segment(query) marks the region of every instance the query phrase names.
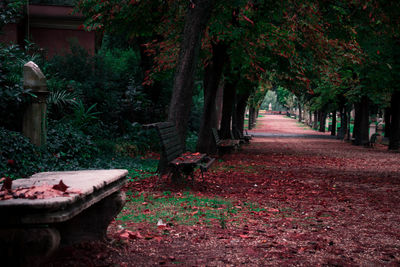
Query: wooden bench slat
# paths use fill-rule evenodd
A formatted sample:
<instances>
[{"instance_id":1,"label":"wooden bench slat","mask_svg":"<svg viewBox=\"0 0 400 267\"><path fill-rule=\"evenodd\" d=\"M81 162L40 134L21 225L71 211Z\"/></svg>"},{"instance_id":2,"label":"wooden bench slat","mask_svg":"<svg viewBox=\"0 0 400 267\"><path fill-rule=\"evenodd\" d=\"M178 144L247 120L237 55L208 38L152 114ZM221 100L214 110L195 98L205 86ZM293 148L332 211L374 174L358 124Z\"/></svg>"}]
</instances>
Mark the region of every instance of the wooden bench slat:
<instances>
[{"instance_id":1,"label":"wooden bench slat","mask_svg":"<svg viewBox=\"0 0 400 267\"><path fill-rule=\"evenodd\" d=\"M218 132L216 128L212 128L212 132L218 149L221 150L222 148L225 149L233 149L238 148L240 144L240 140L232 139L220 139ZM219 152L221 152L220 150Z\"/></svg>"},{"instance_id":2,"label":"wooden bench slat","mask_svg":"<svg viewBox=\"0 0 400 267\"><path fill-rule=\"evenodd\" d=\"M206 170L211 166L214 161L215 160L208 157L206 158L208 159L207 163L202 161L206 156L205 154L197 154L198 158L194 157L187 157L187 155L183 155L184 151L183 152L184 146L181 141L177 130L174 124L170 122L162 122L158 123L151 124L144 126L147 128L156 128L159 136L162 147L162 152L167 162L159 163L159 169L160 175L169 169L173 168L174 172L177 171L182 173L184 169L188 170L179 166L187 166L191 168L200 167L202 171ZM170 166L174 165L175 167Z\"/></svg>"}]
</instances>

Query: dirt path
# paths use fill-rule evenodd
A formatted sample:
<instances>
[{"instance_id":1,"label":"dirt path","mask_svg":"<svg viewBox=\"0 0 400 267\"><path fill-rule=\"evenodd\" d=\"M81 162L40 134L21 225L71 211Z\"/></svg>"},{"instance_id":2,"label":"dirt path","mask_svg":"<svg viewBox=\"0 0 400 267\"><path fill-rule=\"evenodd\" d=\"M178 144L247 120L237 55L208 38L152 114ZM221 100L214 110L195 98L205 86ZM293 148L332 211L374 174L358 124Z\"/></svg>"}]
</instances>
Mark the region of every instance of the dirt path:
<instances>
[{"instance_id":1,"label":"dirt path","mask_svg":"<svg viewBox=\"0 0 400 267\"><path fill-rule=\"evenodd\" d=\"M224 156L207 176L204 184L199 184L190 190L195 197L220 198L230 202L235 213L227 213L213 223L207 224L201 219L193 225L174 223L160 229L146 222L129 224L132 234L127 240L121 238L120 221L115 221L108 231L113 239L111 243L94 245L90 244L76 252L84 264L126 266L152 266L156 265L177 266L283 266L400 266L400 154L386 151L383 147L371 148L356 147L344 142L329 138L328 134L318 133L300 126L294 120L278 115L269 115L259 119L258 128L252 132L265 137L256 137L239 152ZM172 188L155 189L153 178L129 184L129 190L141 192L141 195L162 197L165 190L170 190L172 195L181 196L180 190ZM76 263L73 258L59 256L57 263ZM190 206L193 216L203 209ZM289 136L294 135L312 135L307 138Z\"/></svg>"}]
</instances>

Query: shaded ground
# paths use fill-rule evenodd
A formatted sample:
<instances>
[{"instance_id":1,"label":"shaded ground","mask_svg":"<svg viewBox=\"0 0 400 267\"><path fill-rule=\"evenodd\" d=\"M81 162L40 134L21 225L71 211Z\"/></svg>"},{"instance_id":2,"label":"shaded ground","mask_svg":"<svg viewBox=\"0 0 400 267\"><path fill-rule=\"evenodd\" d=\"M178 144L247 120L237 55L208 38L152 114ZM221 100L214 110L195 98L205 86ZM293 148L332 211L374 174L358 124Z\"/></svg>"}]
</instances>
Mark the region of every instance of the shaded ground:
<instances>
[{"instance_id":1,"label":"shaded ground","mask_svg":"<svg viewBox=\"0 0 400 267\"><path fill-rule=\"evenodd\" d=\"M235 266L239 265L258 266L272 265L327 266L400 266L400 166L400 154L387 151L382 145L372 148L356 147L338 140L318 138L293 138L287 134L329 136L304 128L291 119L278 115L269 115L259 119L259 127L254 133L284 134L284 137L274 136L255 138L239 152L224 156L207 175L204 183L198 182L190 191L197 197L219 198L230 202L235 213L225 213L215 220L206 221L200 218L193 226L172 221L167 226L158 227L153 223L144 222L134 223L115 221L109 229L110 243L84 244L76 248L67 248L53 260L53 265L109 266L151 266L156 265L177 266ZM128 189L146 196L162 198L166 189L179 198L181 190L164 185L160 190L155 187L155 177L130 183ZM203 208L189 206L192 215L196 217ZM131 230L130 236L123 235L122 228ZM225 210L222 204L215 209Z\"/></svg>"}]
</instances>

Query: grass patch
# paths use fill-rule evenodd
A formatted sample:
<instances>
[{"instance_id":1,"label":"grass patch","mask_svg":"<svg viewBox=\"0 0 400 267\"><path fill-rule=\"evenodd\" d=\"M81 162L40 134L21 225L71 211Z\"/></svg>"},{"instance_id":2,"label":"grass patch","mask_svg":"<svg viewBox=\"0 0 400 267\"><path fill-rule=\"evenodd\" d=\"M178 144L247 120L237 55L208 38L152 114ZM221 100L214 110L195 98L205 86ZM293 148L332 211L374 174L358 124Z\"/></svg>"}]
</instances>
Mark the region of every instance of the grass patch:
<instances>
[{"instance_id":1,"label":"grass patch","mask_svg":"<svg viewBox=\"0 0 400 267\"><path fill-rule=\"evenodd\" d=\"M97 158L90 166L90 169L128 169L128 179L131 181L135 181L147 178L151 176L154 176L157 169L158 164L158 160L150 159L144 159L140 157L135 157L137 158L119 156L115 157L107 156Z\"/></svg>"},{"instance_id":2,"label":"grass patch","mask_svg":"<svg viewBox=\"0 0 400 267\"><path fill-rule=\"evenodd\" d=\"M134 193L128 192L128 200L123 210L116 219L123 225L127 223L134 223L147 222L156 225L160 219L169 224L194 225L199 223L210 224L216 221L222 228L226 228L229 222L238 212L231 202L220 198L205 198L194 195L188 192L180 193L172 193L168 191L155 195L148 195L144 193Z\"/></svg>"}]
</instances>

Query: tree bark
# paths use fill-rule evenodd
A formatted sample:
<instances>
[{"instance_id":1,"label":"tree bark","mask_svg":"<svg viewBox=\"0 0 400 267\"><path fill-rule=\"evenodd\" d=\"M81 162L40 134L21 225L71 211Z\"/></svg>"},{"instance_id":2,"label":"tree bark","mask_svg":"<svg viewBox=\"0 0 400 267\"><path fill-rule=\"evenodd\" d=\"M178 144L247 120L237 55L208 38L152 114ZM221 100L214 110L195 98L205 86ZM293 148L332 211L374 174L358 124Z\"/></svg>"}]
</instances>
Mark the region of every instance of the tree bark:
<instances>
[{"instance_id":1,"label":"tree bark","mask_svg":"<svg viewBox=\"0 0 400 267\"><path fill-rule=\"evenodd\" d=\"M369 100L367 96L362 96L360 102L355 104L355 119L354 124L353 137L355 138L354 143L356 145L368 145L369 143Z\"/></svg>"},{"instance_id":2,"label":"tree bark","mask_svg":"<svg viewBox=\"0 0 400 267\"><path fill-rule=\"evenodd\" d=\"M318 127L318 111L314 111L313 118L313 122L312 127L313 129L317 129Z\"/></svg>"},{"instance_id":3,"label":"tree bark","mask_svg":"<svg viewBox=\"0 0 400 267\"><path fill-rule=\"evenodd\" d=\"M326 120L327 113L324 111L319 111L319 117L318 115L320 124L319 127L319 132L325 132Z\"/></svg>"},{"instance_id":4,"label":"tree bark","mask_svg":"<svg viewBox=\"0 0 400 267\"><path fill-rule=\"evenodd\" d=\"M340 130L338 133L338 139L345 139L346 135L348 131L348 119L347 112L345 108L346 107L341 107L340 110L340 121L341 125Z\"/></svg>"},{"instance_id":5,"label":"tree bark","mask_svg":"<svg viewBox=\"0 0 400 267\"><path fill-rule=\"evenodd\" d=\"M302 109L300 101L298 101L298 107L299 113L298 120L300 123L303 119L302 114Z\"/></svg>"},{"instance_id":6,"label":"tree bark","mask_svg":"<svg viewBox=\"0 0 400 267\"><path fill-rule=\"evenodd\" d=\"M247 103L247 101L250 95L250 90L243 90L245 91L241 92L237 95L237 99L234 119L232 127L234 128L232 129L235 139L239 139L241 135L242 136L243 136L244 126L244 120Z\"/></svg>"},{"instance_id":7,"label":"tree bark","mask_svg":"<svg viewBox=\"0 0 400 267\"><path fill-rule=\"evenodd\" d=\"M333 112L332 113L332 124L331 131L331 135L334 136L336 135L336 130L337 122L336 115L336 111L335 111Z\"/></svg>"},{"instance_id":8,"label":"tree bark","mask_svg":"<svg viewBox=\"0 0 400 267\"><path fill-rule=\"evenodd\" d=\"M256 112L254 107L249 107L248 123L248 128L249 130L253 129L254 123L254 116L255 112Z\"/></svg>"},{"instance_id":9,"label":"tree bark","mask_svg":"<svg viewBox=\"0 0 400 267\"><path fill-rule=\"evenodd\" d=\"M213 43L212 46L213 51L211 63L205 68L204 81L204 107L203 114L200 127L197 146L197 151L204 153L216 153L216 146L214 138L211 129L214 128L218 128L218 122L216 106L216 101L218 89L222 75L223 68L227 57L227 46L222 43Z\"/></svg>"},{"instance_id":10,"label":"tree bark","mask_svg":"<svg viewBox=\"0 0 400 267\"><path fill-rule=\"evenodd\" d=\"M220 133L220 137L223 139L231 139L232 136L231 131L231 127L232 117L234 106L234 101L236 92L236 88L237 80L231 77L229 77L233 79L227 79L224 88L223 101L222 116Z\"/></svg>"},{"instance_id":11,"label":"tree bark","mask_svg":"<svg viewBox=\"0 0 400 267\"><path fill-rule=\"evenodd\" d=\"M202 34L210 17L213 5L214 5L214 0L192 0L193 5L189 6L185 19L185 23L179 55L179 57L174 79L173 91L170 103L168 121L174 122L179 133L179 137L182 143L185 144L186 131L191 109L195 70L197 64Z\"/></svg>"},{"instance_id":12,"label":"tree bark","mask_svg":"<svg viewBox=\"0 0 400 267\"><path fill-rule=\"evenodd\" d=\"M389 107L384 109L384 121L385 125L384 130L384 136L388 138L390 138L391 126L390 128L391 122L391 108Z\"/></svg>"},{"instance_id":13,"label":"tree bark","mask_svg":"<svg viewBox=\"0 0 400 267\"><path fill-rule=\"evenodd\" d=\"M389 145L389 149L392 150L398 150L400 145L400 104L399 106L400 100L400 91L396 91L392 94L391 99L391 115L390 130Z\"/></svg>"}]
</instances>

